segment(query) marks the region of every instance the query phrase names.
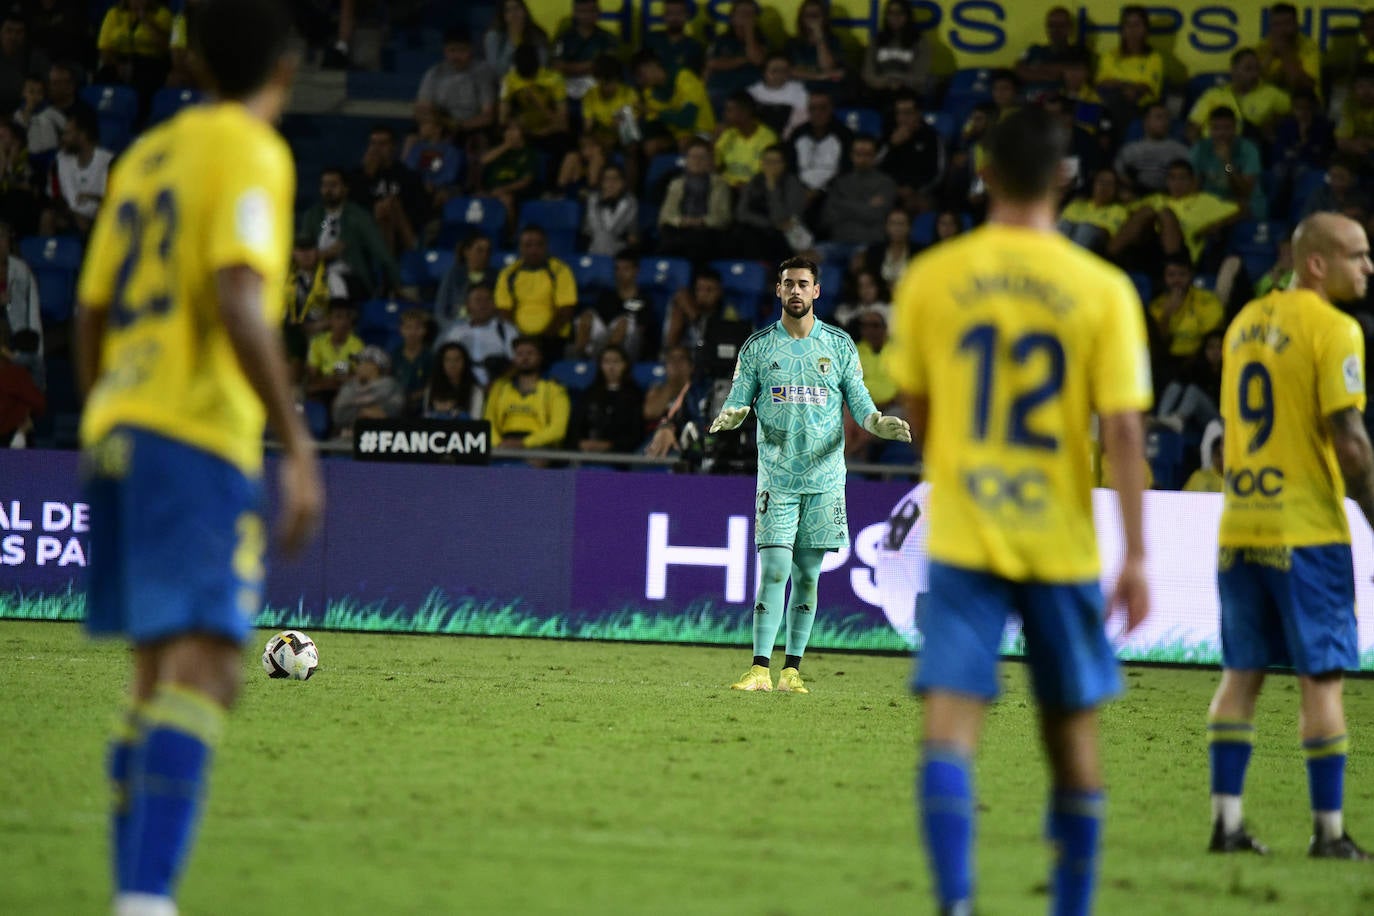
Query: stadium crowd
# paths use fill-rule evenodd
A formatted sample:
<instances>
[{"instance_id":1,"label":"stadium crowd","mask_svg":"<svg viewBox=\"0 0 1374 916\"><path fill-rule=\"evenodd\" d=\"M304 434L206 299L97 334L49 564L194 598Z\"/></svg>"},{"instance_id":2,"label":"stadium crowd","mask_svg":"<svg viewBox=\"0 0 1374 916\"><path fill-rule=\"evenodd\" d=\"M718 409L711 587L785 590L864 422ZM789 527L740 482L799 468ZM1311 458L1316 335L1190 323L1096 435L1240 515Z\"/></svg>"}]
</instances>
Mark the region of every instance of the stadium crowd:
<instances>
[{"instance_id":1,"label":"stadium crowd","mask_svg":"<svg viewBox=\"0 0 1374 916\"><path fill-rule=\"evenodd\" d=\"M1210 447L1217 422L1222 331L1245 301L1290 280L1289 228L1307 213L1329 209L1374 225L1374 11L1366 13L1349 58L1323 57L1288 3L1269 8L1267 36L1231 55L1229 72L1183 74L1150 43L1146 8L1123 6L1117 28L1088 50L1067 8L1048 9L1044 35L1009 69L932 73L933 46L906 0L887 0L867 47L834 28L823 0L804 0L782 36L762 25L779 17L753 0L736 0L722 28L711 34L686 0L665 0L661 24L632 46L602 26L597 0L573 0L566 26L547 35L521 0L502 0L485 32L453 27L415 89L412 126L376 125L362 150L344 150L302 194L284 328L302 403L318 438L346 436L358 417L487 417L499 446L663 454L694 449L691 432L724 401L734 346L776 316L772 265L796 253L822 264L819 315L854 335L874 402L892 413L897 389L877 357L887 342L888 298L912 256L979 223L986 203L979 175L984 131L1018 106L1041 105L1072 128L1073 154L1066 162L1061 231L1129 271L1147 314L1157 401L1150 457L1157 487L1191 486L1220 489ZM184 48L195 1L120 0L98 16L82 2L26 0L0 17L0 104L14 113L0 131L0 257L7 323L0 349L0 445L24 443L62 386L48 362L65 354L73 278L113 160L137 132L197 99ZM322 18L313 0L292 0L329 66L347 66L354 2L343 0L337 21ZM910 447L877 442L851 422L849 455L909 464ZM1346 304L1374 332L1374 302Z\"/></svg>"}]
</instances>

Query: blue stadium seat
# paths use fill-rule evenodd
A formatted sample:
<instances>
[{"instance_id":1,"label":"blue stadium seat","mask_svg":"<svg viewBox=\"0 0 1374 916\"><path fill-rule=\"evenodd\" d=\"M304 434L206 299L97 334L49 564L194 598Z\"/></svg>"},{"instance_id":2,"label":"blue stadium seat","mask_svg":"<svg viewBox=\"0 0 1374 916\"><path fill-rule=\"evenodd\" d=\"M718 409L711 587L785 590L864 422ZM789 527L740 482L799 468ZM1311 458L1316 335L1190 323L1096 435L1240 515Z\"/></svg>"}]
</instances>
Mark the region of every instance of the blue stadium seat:
<instances>
[{"instance_id":1,"label":"blue stadium seat","mask_svg":"<svg viewBox=\"0 0 1374 916\"><path fill-rule=\"evenodd\" d=\"M149 120L150 127L170 118L183 108L200 103L204 99L204 94L193 89L162 88L154 94L151 105Z\"/></svg>"},{"instance_id":2,"label":"blue stadium seat","mask_svg":"<svg viewBox=\"0 0 1374 916\"><path fill-rule=\"evenodd\" d=\"M453 197L444 205L442 221L445 225L465 228L470 232L475 230L495 240L503 234L507 216L504 204L494 197Z\"/></svg>"},{"instance_id":3,"label":"blue stadium seat","mask_svg":"<svg viewBox=\"0 0 1374 916\"><path fill-rule=\"evenodd\" d=\"M568 262L576 281L580 301L585 302L593 300L599 293L615 288L615 279L614 260L611 256L594 254L580 254Z\"/></svg>"},{"instance_id":4,"label":"blue stadium seat","mask_svg":"<svg viewBox=\"0 0 1374 916\"><path fill-rule=\"evenodd\" d=\"M493 249L492 255L490 263L493 269L497 270L498 272L516 261L519 257L517 252L509 250L499 250Z\"/></svg>"},{"instance_id":5,"label":"blue stadium seat","mask_svg":"<svg viewBox=\"0 0 1374 916\"><path fill-rule=\"evenodd\" d=\"M419 86L419 81L414 73L390 73L359 70L351 70L346 75L346 97L352 100L379 100L408 101L413 99Z\"/></svg>"},{"instance_id":6,"label":"blue stadium seat","mask_svg":"<svg viewBox=\"0 0 1374 916\"><path fill-rule=\"evenodd\" d=\"M1154 480L1154 489L1177 490L1183 485L1182 474L1184 452L1184 437L1179 433L1165 427L1154 427L1146 435L1146 454Z\"/></svg>"},{"instance_id":7,"label":"blue stadium seat","mask_svg":"<svg viewBox=\"0 0 1374 916\"><path fill-rule=\"evenodd\" d=\"M877 110L866 108L841 108L836 111L836 118L857 135L861 134L876 137L882 137L882 116Z\"/></svg>"},{"instance_id":8,"label":"blue stadium seat","mask_svg":"<svg viewBox=\"0 0 1374 916\"><path fill-rule=\"evenodd\" d=\"M637 282L651 295L660 322L665 318L668 305L673 295L690 284L692 279L692 268L690 262L682 258L667 257L655 258L649 257L641 261Z\"/></svg>"},{"instance_id":9,"label":"blue stadium seat","mask_svg":"<svg viewBox=\"0 0 1374 916\"><path fill-rule=\"evenodd\" d=\"M423 287L429 284L430 280L425 259L425 252L418 250L412 250L402 253L398 263L400 282L402 286L415 287Z\"/></svg>"},{"instance_id":10,"label":"blue stadium seat","mask_svg":"<svg viewBox=\"0 0 1374 916\"><path fill-rule=\"evenodd\" d=\"M956 71L951 77L946 90L946 98L953 96L975 96L981 98L990 97L992 69L987 68L965 68Z\"/></svg>"},{"instance_id":11,"label":"blue stadium seat","mask_svg":"<svg viewBox=\"0 0 1374 916\"><path fill-rule=\"evenodd\" d=\"M543 228L547 234L550 254L568 262L576 255L577 235L581 225L582 216L580 203L574 200L557 199L553 200L530 200L522 204L519 210L518 225L521 230L530 225L537 225Z\"/></svg>"},{"instance_id":12,"label":"blue stadium seat","mask_svg":"<svg viewBox=\"0 0 1374 916\"><path fill-rule=\"evenodd\" d=\"M360 310L357 326L357 333L366 343L379 345L386 349L399 339L400 314L407 308L408 304L392 299L373 299L363 303Z\"/></svg>"},{"instance_id":13,"label":"blue stadium seat","mask_svg":"<svg viewBox=\"0 0 1374 916\"><path fill-rule=\"evenodd\" d=\"M1219 86L1228 84L1230 80L1230 72L1211 72L1194 75L1188 79L1186 86L1186 100L1183 115L1185 119L1191 112L1192 107L1200 96L1210 89Z\"/></svg>"},{"instance_id":14,"label":"blue stadium seat","mask_svg":"<svg viewBox=\"0 0 1374 916\"><path fill-rule=\"evenodd\" d=\"M462 149L446 144L444 149L425 149L417 144L405 158L406 166L417 173L427 185L437 188L446 188L457 184L463 173L466 158ZM422 168L420 159L426 152L431 156Z\"/></svg>"},{"instance_id":15,"label":"blue stadium seat","mask_svg":"<svg viewBox=\"0 0 1374 916\"><path fill-rule=\"evenodd\" d=\"M63 322L72 318L77 277L82 263L83 245L76 238L65 236L48 237L27 237L20 242L20 255L33 272L38 288L42 316L48 321Z\"/></svg>"},{"instance_id":16,"label":"blue stadium seat","mask_svg":"<svg viewBox=\"0 0 1374 916\"><path fill-rule=\"evenodd\" d=\"M1151 300L1153 296L1153 285L1152 278L1148 274L1141 272L1131 272L1129 276L1136 288L1142 302L1148 304Z\"/></svg>"},{"instance_id":17,"label":"blue stadium seat","mask_svg":"<svg viewBox=\"0 0 1374 916\"><path fill-rule=\"evenodd\" d=\"M662 201L660 195L666 191L666 186L662 188L657 187L665 178L674 172L681 171L684 167L685 160L683 155L674 153L663 153L654 156L649 163L644 178L645 198Z\"/></svg>"},{"instance_id":18,"label":"blue stadium seat","mask_svg":"<svg viewBox=\"0 0 1374 916\"><path fill-rule=\"evenodd\" d=\"M914 465L918 459L911 443L891 441L883 444L877 456L877 463L887 465Z\"/></svg>"},{"instance_id":19,"label":"blue stadium seat","mask_svg":"<svg viewBox=\"0 0 1374 916\"><path fill-rule=\"evenodd\" d=\"M131 87L116 85L91 85L80 89L80 97L96 110L99 124L99 145L116 153L126 148L134 135L134 127L138 114L138 95Z\"/></svg>"},{"instance_id":20,"label":"blue stadium seat","mask_svg":"<svg viewBox=\"0 0 1374 916\"><path fill-rule=\"evenodd\" d=\"M303 410L308 428L314 439L322 441L328 437L330 425L329 411L323 403L312 399L306 399L303 405Z\"/></svg>"},{"instance_id":21,"label":"blue stadium seat","mask_svg":"<svg viewBox=\"0 0 1374 916\"><path fill-rule=\"evenodd\" d=\"M432 283L437 284L442 281L443 277L452 265L455 259L455 253L450 249L429 249L423 252L425 267L429 279Z\"/></svg>"},{"instance_id":22,"label":"blue stadium seat","mask_svg":"<svg viewBox=\"0 0 1374 916\"><path fill-rule=\"evenodd\" d=\"M1248 220L1236 224L1232 229L1230 241L1231 251L1240 256L1247 273L1252 280L1260 277L1272 266L1277 257L1278 244L1286 235L1288 230L1286 224L1272 220L1260 221Z\"/></svg>"},{"instance_id":23,"label":"blue stadium seat","mask_svg":"<svg viewBox=\"0 0 1374 916\"><path fill-rule=\"evenodd\" d=\"M918 213L912 220L912 227L910 239L913 243L921 247L928 246L935 241L936 224L938 216L936 211L928 210ZM959 216L963 231L968 231L972 226L972 217L967 213L960 212Z\"/></svg>"},{"instance_id":24,"label":"blue stadium seat","mask_svg":"<svg viewBox=\"0 0 1374 916\"><path fill-rule=\"evenodd\" d=\"M961 126L948 113L941 111L924 113L924 119L937 133L946 144L950 144L956 139Z\"/></svg>"},{"instance_id":25,"label":"blue stadium seat","mask_svg":"<svg viewBox=\"0 0 1374 916\"><path fill-rule=\"evenodd\" d=\"M578 392L586 390L593 382L597 368L590 360L560 360L548 368L548 377L560 383L571 392Z\"/></svg>"},{"instance_id":26,"label":"blue stadium seat","mask_svg":"<svg viewBox=\"0 0 1374 916\"><path fill-rule=\"evenodd\" d=\"M1309 199L1326 183L1326 173L1319 169L1310 169L1300 174L1295 183L1290 208L1290 215L1295 222L1299 220Z\"/></svg>"},{"instance_id":27,"label":"blue stadium seat","mask_svg":"<svg viewBox=\"0 0 1374 916\"><path fill-rule=\"evenodd\" d=\"M731 302L744 312L742 318L756 323L762 316L764 302L772 303L773 287L768 270L761 262L723 259L711 262L711 266L720 273L725 300Z\"/></svg>"},{"instance_id":28,"label":"blue stadium seat","mask_svg":"<svg viewBox=\"0 0 1374 916\"><path fill-rule=\"evenodd\" d=\"M662 382L666 377L666 370L662 363L655 362L641 362L635 364L632 369L632 375L637 384L645 391Z\"/></svg>"}]
</instances>

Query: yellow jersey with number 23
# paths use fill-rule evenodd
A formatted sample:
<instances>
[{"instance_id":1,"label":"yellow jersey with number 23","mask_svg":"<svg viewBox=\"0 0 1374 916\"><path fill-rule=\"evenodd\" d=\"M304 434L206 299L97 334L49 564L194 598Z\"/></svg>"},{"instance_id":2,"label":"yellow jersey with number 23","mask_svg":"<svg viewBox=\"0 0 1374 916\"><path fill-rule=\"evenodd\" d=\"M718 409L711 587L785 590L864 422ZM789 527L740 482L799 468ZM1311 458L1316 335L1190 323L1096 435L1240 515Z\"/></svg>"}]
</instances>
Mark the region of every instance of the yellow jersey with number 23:
<instances>
[{"instance_id":1,"label":"yellow jersey with number 23","mask_svg":"<svg viewBox=\"0 0 1374 916\"><path fill-rule=\"evenodd\" d=\"M276 131L234 102L189 108L143 136L125 153L111 177L109 193L94 226L78 290L80 307L107 312L100 371L82 418L81 439L87 447L121 424L144 429L217 455L251 475L260 472L265 409L240 368L219 311L215 274L226 267L247 266L263 278L265 321L275 327L282 319L281 295L289 263L295 176L292 153Z\"/></svg>"}]
</instances>

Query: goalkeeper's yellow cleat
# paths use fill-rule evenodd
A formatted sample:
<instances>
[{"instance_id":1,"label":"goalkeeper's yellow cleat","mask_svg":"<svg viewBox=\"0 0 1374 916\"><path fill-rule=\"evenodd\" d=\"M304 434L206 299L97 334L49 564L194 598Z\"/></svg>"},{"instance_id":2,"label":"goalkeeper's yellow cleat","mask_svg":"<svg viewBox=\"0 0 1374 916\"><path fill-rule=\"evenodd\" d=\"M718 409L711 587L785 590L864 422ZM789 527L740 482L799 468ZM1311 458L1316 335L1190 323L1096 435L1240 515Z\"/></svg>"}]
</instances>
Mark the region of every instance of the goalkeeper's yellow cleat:
<instances>
[{"instance_id":1,"label":"goalkeeper's yellow cleat","mask_svg":"<svg viewBox=\"0 0 1374 916\"><path fill-rule=\"evenodd\" d=\"M782 669L776 686L776 690L787 692L810 693L797 668L788 667Z\"/></svg>"},{"instance_id":2,"label":"goalkeeper's yellow cleat","mask_svg":"<svg viewBox=\"0 0 1374 916\"><path fill-rule=\"evenodd\" d=\"M756 691L772 691L773 687L770 669L762 666L754 665L737 682L731 685L731 690Z\"/></svg>"}]
</instances>

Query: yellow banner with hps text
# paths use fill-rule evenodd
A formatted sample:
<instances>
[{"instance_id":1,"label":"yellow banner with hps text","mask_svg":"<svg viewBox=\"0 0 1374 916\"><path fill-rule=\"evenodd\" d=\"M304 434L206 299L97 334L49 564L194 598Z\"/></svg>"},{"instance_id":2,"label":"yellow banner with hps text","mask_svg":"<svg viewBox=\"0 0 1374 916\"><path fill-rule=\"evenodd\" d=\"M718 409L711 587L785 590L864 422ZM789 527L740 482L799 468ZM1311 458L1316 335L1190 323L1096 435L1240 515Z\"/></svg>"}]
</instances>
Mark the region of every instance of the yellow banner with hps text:
<instances>
[{"instance_id":1,"label":"yellow banner with hps text","mask_svg":"<svg viewBox=\"0 0 1374 916\"><path fill-rule=\"evenodd\" d=\"M1047 10L1060 5L1069 10L1089 50L1099 51L1115 44L1122 3L1103 0L1057 3L1052 0L909 0L912 13L934 37L936 70L945 73L959 68L1011 66L1031 43L1045 43L1044 21ZM1268 31L1269 0L1233 0L1228 4L1209 0L1176 0L1145 4L1151 18L1152 43L1165 58L1172 78L1181 79L1200 73L1227 71L1232 52L1255 45ZM1349 58L1364 11L1374 8L1374 0L1349 0L1330 4L1297 4L1301 30L1319 44L1326 62L1338 64ZM663 0L600 0L603 26L634 46L645 32L661 23ZM832 21L853 46L864 45L881 20L885 0L831 0ZM787 37L795 34L796 13L803 0L775 0L761 4L762 24L771 44L780 47ZM688 0L693 33L704 39L722 29L728 19L732 0ZM552 37L568 22L572 0L527 0L533 15Z\"/></svg>"}]
</instances>

